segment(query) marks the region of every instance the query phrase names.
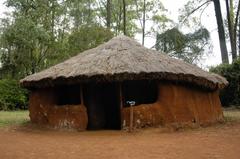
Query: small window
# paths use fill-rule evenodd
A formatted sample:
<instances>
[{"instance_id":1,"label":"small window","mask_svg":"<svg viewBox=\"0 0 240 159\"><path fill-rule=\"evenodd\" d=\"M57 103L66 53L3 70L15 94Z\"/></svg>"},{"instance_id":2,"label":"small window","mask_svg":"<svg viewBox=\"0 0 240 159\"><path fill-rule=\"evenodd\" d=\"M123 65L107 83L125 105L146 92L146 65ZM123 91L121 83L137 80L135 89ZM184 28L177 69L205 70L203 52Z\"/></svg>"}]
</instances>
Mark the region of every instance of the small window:
<instances>
[{"instance_id":1,"label":"small window","mask_svg":"<svg viewBox=\"0 0 240 159\"><path fill-rule=\"evenodd\" d=\"M81 104L81 96L80 85L64 85L66 86L61 86L57 87L56 91L57 97L57 105L76 105Z\"/></svg>"},{"instance_id":2,"label":"small window","mask_svg":"<svg viewBox=\"0 0 240 159\"><path fill-rule=\"evenodd\" d=\"M148 104L156 102L158 94L157 83L156 81L128 81L124 82L122 87L123 93L124 106L128 107L129 105L129 101L134 101L136 106L137 105L144 104Z\"/></svg>"}]
</instances>

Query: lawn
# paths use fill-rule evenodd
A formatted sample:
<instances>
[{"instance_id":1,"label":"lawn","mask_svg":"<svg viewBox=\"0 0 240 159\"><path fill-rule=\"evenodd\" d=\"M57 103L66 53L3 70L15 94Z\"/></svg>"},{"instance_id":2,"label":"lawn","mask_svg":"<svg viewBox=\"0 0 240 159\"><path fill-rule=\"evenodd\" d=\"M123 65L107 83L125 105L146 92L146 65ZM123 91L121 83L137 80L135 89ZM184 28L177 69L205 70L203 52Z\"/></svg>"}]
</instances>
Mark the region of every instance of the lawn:
<instances>
[{"instance_id":1,"label":"lawn","mask_svg":"<svg viewBox=\"0 0 240 159\"><path fill-rule=\"evenodd\" d=\"M0 127L4 127L14 125L20 125L28 122L29 120L29 111L0 111Z\"/></svg>"}]
</instances>

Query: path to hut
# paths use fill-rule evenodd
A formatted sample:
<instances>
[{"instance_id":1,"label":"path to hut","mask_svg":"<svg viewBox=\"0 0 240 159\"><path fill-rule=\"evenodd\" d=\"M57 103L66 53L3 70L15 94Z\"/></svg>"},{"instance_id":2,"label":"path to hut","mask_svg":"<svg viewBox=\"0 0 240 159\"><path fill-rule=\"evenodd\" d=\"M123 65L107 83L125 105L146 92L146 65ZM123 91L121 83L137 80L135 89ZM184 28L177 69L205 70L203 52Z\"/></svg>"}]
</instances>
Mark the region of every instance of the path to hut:
<instances>
[{"instance_id":1,"label":"path to hut","mask_svg":"<svg viewBox=\"0 0 240 159\"><path fill-rule=\"evenodd\" d=\"M131 134L123 131L102 131L80 132L58 132L51 130L44 130L24 128L16 128L0 129L0 159L16 159L21 158L25 159L30 158L42 158L65 159L69 158L88 159L98 159L102 158L107 159L125 159L129 158L134 159L213 159L240 159L240 123L233 124L221 125L193 130L187 130L175 132L164 131L156 128L143 130Z\"/></svg>"}]
</instances>

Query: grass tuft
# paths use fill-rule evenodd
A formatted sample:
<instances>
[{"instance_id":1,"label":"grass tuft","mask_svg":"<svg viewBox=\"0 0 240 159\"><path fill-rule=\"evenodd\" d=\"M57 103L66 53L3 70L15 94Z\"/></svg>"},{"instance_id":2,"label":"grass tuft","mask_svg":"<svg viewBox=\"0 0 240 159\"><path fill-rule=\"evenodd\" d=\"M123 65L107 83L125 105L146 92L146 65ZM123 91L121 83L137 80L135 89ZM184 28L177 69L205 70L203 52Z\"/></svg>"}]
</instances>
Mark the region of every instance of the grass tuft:
<instances>
[{"instance_id":1,"label":"grass tuft","mask_svg":"<svg viewBox=\"0 0 240 159\"><path fill-rule=\"evenodd\" d=\"M30 120L29 117L29 111L0 111L0 127L4 127L16 125L21 125L26 123Z\"/></svg>"},{"instance_id":2,"label":"grass tuft","mask_svg":"<svg viewBox=\"0 0 240 159\"><path fill-rule=\"evenodd\" d=\"M240 122L240 110L238 109L234 109L230 110L224 110L223 114L224 112L224 118L226 122Z\"/></svg>"}]
</instances>

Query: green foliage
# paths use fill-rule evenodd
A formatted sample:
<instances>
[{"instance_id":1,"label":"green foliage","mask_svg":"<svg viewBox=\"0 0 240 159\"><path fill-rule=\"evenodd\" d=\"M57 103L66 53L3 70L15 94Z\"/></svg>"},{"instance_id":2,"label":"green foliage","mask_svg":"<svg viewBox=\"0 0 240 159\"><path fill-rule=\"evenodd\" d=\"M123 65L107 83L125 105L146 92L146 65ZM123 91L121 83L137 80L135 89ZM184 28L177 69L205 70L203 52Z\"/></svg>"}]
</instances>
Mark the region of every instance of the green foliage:
<instances>
[{"instance_id":1,"label":"green foliage","mask_svg":"<svg viewBox=\"0 0 240 159\"><path fill-rule=\"evenodd\" d=\"M74 26L74 28L78 28L82 26L82 25L93 24L97 16L96 0L80 0L82 1L76 0L72 0L70 1L66 1L67 6L69 10L69 13L73 20Z\"/></svg>"},{"instance_id":2,"label":"green foliage","mask_svg":"<svg viewBox=\"0 0 240 159\"><path fill-rule=\"evenodd\" d=\"M56 40L61 32L56 30L55 28L58 23L63 21L59 19L62 12L62 7L55 0L47 1L38 1L16 0L7 0L6 2L7 6L13 8L12 14L8 15L11 16L2 20L0 34L0 47L1 61L2 65L1 72L2 76L18 79L30 74L37 72L49 66L49 61L52 55L57 53L60 50L55 46L60 42ZM66 18L62 18L63 20Z\"/></svg>"},{"instance_id":3,"label":"green foliage","mask_svg":"<svg viewBox=\"0 0 240 159\"><path fill-rule=\"evenodd\" d=\"M27 107L27 97L28 93L25 89L21 88L16 80L7 79L4 79L0 80L0 110L9 110L26 109Z\"/></svg>"},{"instance_id":4,"label":"green foliage","mask_svg":"<svg viewBox=\"0 0 240 159\"><path fill-rule=\"evenodd\" d=\"M174 28L166 31L162 33L157 35L157 37L155 47L156 49L164 52L168 54L173 57L175 57L181 59L189 63L193 63L198 61L202 56L205 51L210 47L209 38L209 33L207 29L203 28L200 29L192 33L185 34L181 32L178 28Z\"/></svg>"},{"instance_id":5,"label":"green foliage","mask_svg":"<svg viewBox=\"0 0 240 159\"><path fill-rule=\"evenodd\" d=\"M94 47L98 46L98 45L108 41L109 40L113 37L113 33L107 29L100 26L94 25L92 26L83 26L78 29L73 31L73 32L69 37L69 46L71 51L70 51L72 55Z\"/></svg>"},{"instance_id":6,"label":"green foliage","mask_svg":"<svg viewBox=\"0 0 240 159\"><path fill-rule=\"evenodd\" d=\"M33 73L39 70L43 64L42 60L43 56L47 56L43 50L48 47L49 47L50 43L50 35L41 27L36 25L31 19L27 19L23 17L18 17L13 24L5 28L3 33L1 37L2 40L1 47L4 48L1 52L1 60L3 64L2 67L5 69L10 70L14 78L20 77L24 74L28 74Z\"/></svg>"},{"instance_id":7,"label":"green foliage","mask_svg":"<svg viewBox=\"0 0 240 159\"><path fill-rule=\"evenodd\" d=\"M123 34L123 0L111 0L111 5L110 10L111 16L110 25L106 30L107 12L107 0L67 0L63 1L53 0L5 0L6 6L11 8L11 13L1 19L0 26L0 78L10 78L19 79L23 77L40 71L62 61L83 51L95 47L116 35ZM188 34L184 34L176 28L164 31L174 24L165 14L167 11L159 0L125 0L126 4L126 30L128 36L133 36L138 32L144 35L142 43L144 44L144 38L155 36L155 33L158 32L156 47L158 50L162 50L174 57L180 58L191 63L196 62L202 55L208 45L209 34L207 30L202 28L193 33ZM191 2L188 10L195 6ZM200 3L202 0L198 0Z\"/></svg>"},{"instance_id":8,"label":"green foliage","mask_svg":"<svg viewBox=\"0 0 240 159\"><path fill-rule=\"evenodd\" d=\"M0 27L0 61L1 65L0 70L0 78L10 78L19 79L24 77L24 76L32 74L62 61L78 53L90 48L94 47L108 40L113 36L112 32L106 29L100 24L98 24L97 17L97 9L95 4L96 0L86 1L88 0L80 1L75 0L73 1L65 1L61 2L56 0L33 1L23 0L7 0L6 2L7 6L13 8L12 14L1 20Z\"/></svg>"},{"instance_id":9,"label":"green foliage","mask_svg":"<svg viewBox=\"0 0 240 159\"><path fill-rule=\"evenodd\" d=\"M124 29L123 22L123 1L121 0L111 0L111 31L115 34L113 35L118 35L123 34L123 27ZM136 10L134 2L134 0L125 0L126 4L126 9L127 21L126 25L127 35L133 37L134 35L137 31L138 27L135 22L136 18ZM97 11L97 15L101 22L102 24L103 22L106 27L107 19L107 7L106 9L107 0L95 0L98 2Z\"/></svg>"},{"instance_id":10,"label":"green foliage","mask_svg":"<svg viewBox=\"0 0 240 159\"><path fill-rule=\"evenodd\" d=\"M231 64L222 64L216 67L210 69L210 71L221 75L225 77L228 81L229 83L228 87L221 91L220 94L221 101L224 106L236 105L240 105L240 59L238 59L238 60Z\"/></svg>"}]
</instances>

